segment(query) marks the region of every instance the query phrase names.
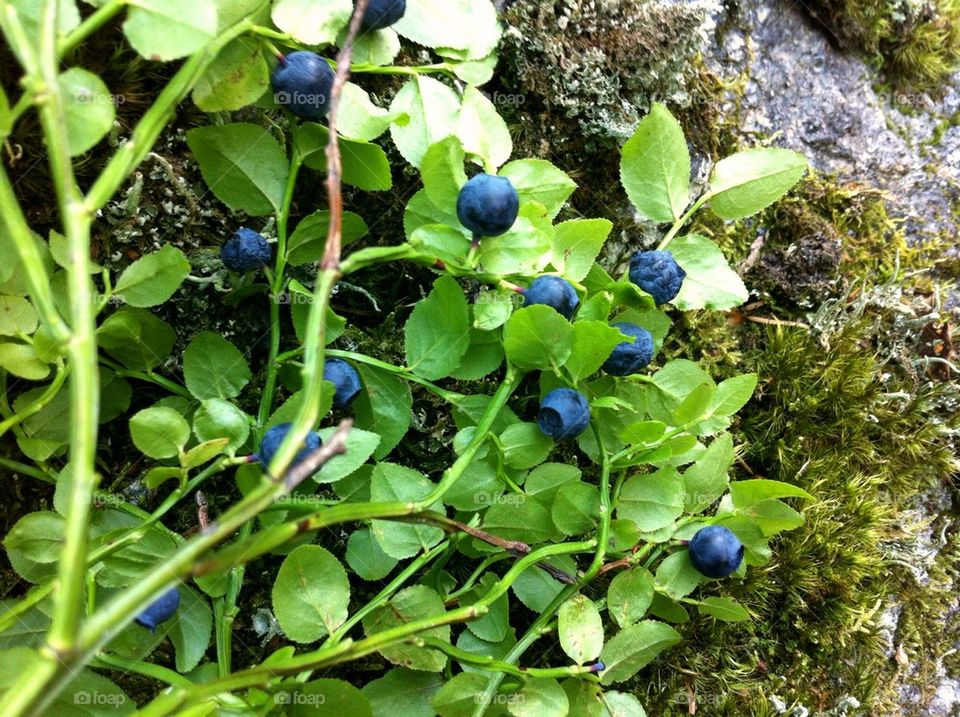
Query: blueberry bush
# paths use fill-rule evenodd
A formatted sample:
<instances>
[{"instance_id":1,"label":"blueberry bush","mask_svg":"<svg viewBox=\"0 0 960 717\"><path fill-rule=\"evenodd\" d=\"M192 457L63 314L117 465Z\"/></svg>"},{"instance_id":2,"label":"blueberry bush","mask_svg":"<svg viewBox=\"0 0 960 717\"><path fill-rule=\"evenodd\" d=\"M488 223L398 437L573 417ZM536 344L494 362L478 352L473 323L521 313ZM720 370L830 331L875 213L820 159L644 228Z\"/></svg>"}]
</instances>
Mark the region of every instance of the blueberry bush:
<instances>
[{"instance_id":1,"label":"blueberry bush","mask_svg":"<svg viewBox=\"0 0 960 717\"><path fill-rule=\"evenodd\" d=\"M785 482L728 478L737 454L730 423L757 388L756 374L717 381L692 360L656 360L676 312L725 311L746 301L747 289L713 240L683 229L701 209L726 221L751 216L779 200L806 172L806 160L785 149L757 147L718 161L705 188L691 197L691 161L681 127L664 106L655 105L622 149L620 180L638 215L665 228L657 248L638 247L629 267L612 275L597 262L613 224L603 218L558 219L576 185L563 169L537 157L514 157L509 128L480 89L493 73L501 30L490 0L357 1L251 0L108 0L81 14L72 0L16 0L0 3L0 28L24 70L18 100L0 94L0 138L34 110L43 129L60 226L39 234L0 167L0 382L0 433L13 436L19 455L1 458L4 467L54 486L53 509L21 516L3 540L10 564L29 588L0 611L0 714L350 714L570 716L646 714L630 680L679 641L690 612L721 621L749 620L750 614L732 597L697 597L706 580L739 575L771 558L770 539L803 523L791 501L810 496ZM186 133L192 159L235 226L218 248L222 265L213 277L192 276L191 258L170 244L137 258L118 274L91 261L91 230L188 97L209 119ZM102 79L70 61L72 51L121 15L124 40L151 63L172 63L168 81L91 182L79 182L75 169L114 129L115 109ZM361 288L373 269L412 264L433 275L402 325L403 357L352 350L341 340L348 323L329 302L341 279ZM243 345L157 316L185 282L198 283L228 307L253 302L269 315L268 359L255 374ZM419 175L423 187L405 202L404 236L373 236L362 206L344 207L343 185L375 193L392 187L391 156ZM457 427L440 472L399 457L417 407L415 395L441 405ZM121 424L157 506L148 513L103 469L103 433ZM268 621L271 648L262 661L241 659L232 638L237 619ZM291 213L295 189L325 179L326 194L305 217ZM368 94L363 81L380 75L399 81L389 103ZM251 614L252 567L270 584L268 606ZM235 503L215 511L204 496L234 490ZM167 394L145 406L133 390L143 384ZM194 530L173 530L169 518L193 511ZM139 684L136 702L122 689Z\"/></svg>"}]
</instances>

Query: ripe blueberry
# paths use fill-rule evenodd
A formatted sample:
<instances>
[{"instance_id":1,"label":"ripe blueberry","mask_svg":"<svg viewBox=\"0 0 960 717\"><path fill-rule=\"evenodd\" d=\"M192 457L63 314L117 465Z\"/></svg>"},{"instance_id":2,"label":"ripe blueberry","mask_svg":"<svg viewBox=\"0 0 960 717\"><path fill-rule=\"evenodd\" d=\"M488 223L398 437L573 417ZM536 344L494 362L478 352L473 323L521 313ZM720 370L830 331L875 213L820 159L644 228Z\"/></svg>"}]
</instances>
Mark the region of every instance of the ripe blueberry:
<instances>
[{"instance_id":1,"label":"ripe blueberry","mask_svg":"<svg viewBox=\"0 0 960 717\"><path fill-rule=\"evenodd\" d=\"M460 222L476 236L498 236L510 229L516 220L519 209L519 197L509 178L482 173L473 177L461 188L457 202L457 214Z\"/></svg>"},{"instance_id":2,"label":"ripe blueberry","mask_svg":"<svg viewBox=\"0 0 960 717\"><path fill-rule=\"evenodd\" d=\"M553 275L544 275L536 278L524 292L524 306L539 304L550 306L567 319L572 317L579 303L579 298L573 286L563 278Z\"/></svg>"},{"instance_id":3,"label":"ripe blueberry","mask_svg":"<svg viewBox=\"0 0 960 717\"><path fill-rule=\"evenodd\" d=\"M241 228L236 232L221 246L220 255L222 262L228 269L238 272L245 272L259 268L267 264L271 257L271 249L266 239L260 233L248 228Z\"/></svg>"},{"instance_id":4,"label":"ripe blueberry","mask_svg":"<svg viewBox=\"0 0 960 717\"><path fill-rule=\"evenodd\" d=\"M744 547L735 535L726 527L713 525L700 529L689 543L689 553L692 564L699 572L708 577L715 578L724 578L735 572L741 564L744 554Z\"/></svg>"},{"instance_id":5,"label":"ripe blueberry","mask_svg":"<svg viewBox=\"0 0 960 717\"><path fill-rule=\"evenodd\" d=\"M658 306L667 303L676 297L680 290L686 273L677 263L670 251L643 251L634 254L630 262L629 277L631 281L653 297Z\"/></svg>"},{"instance_id":6,"label":"ripe blueberry","mask_svg":"<svg viewBox=\"0 0 960 717\"><path fill-rule=\"evenodd\" d=\"M654 356L654 340L649 331L635 324L627 322L618 322L610 325L622 333L631 336L632 340L623 342L617 345L602 366L603 370L612 375L623 376L637 373L648 365Z\"/></svg>"},{"instance_id":7,"label":"ripe blueberry","mask_svg":"<svg viewBox=\"0 0 960 717\"><path fill-rule=\"evenodd\" d=\"M170 619L176 612L180 603L180 594L177 588L171 588L152 603L134 619L136 623L154 632L158 625Z\"/></svg>"},{"instance_id":8,"label":"ripe blueberry","mask_svg":"<svg viewBox=\"0 0 960 717\"><path fill-rule=\"evenodd\" d=\"M320 121L327 113L335 73L324 59L312 51L296 51L284 57L271 73L271 83L276 103L285 107L295 115L305 120Z\"/></svg>"},{"instance_id":9,"label":"ripe blueberry","mask_svg":"<svg viewBox=\"0 0 960 717\"><path fill-rule=\"evenodd\" d=\"M340 359L333 358L325 360L323 375L324 380L332 382L335 387L333 403L334 408L342 409L352 402L362 388L360 377L356 369L350 364Z\"/></svg>"},{"instance_id":10,"label":"ripe blueberry","mask_svg":"<svg viewBox=\"0 0 960 717\"><path fill-rule=\"evenodd\" d=\"M538 426L543 433L552 437L557 441L578 436L589 426L590 414L589 405L586 398L580 393L570 388L559 388L551 391L544 397L541 403L537 419Z\"/></svg>"},{"instance_id":11,"label":"ripe blueberry","mask_svg":"<svg viewBox=\"0 0 960 717\"><path fill-rule=\"evenodd\" d=\"M368 31L384 29L394 24L403 17L406 7L406 0L370 0L361 22L361 28Z\"/></svg>"},{"instance_id":12,"label":"ripe blueberry","mask_svg":"<svg viewBox=\"0 0 960 717\"><path fill-rule=\"evenodd\" d=\"M255 456L265 467L270 464L291 427L292 423L281 423L271 428L265 433ZM303 446L290 465L295 466L304 460L321 446L321 439L315 431L309 431Z\"/></svg>"}]
</instances>

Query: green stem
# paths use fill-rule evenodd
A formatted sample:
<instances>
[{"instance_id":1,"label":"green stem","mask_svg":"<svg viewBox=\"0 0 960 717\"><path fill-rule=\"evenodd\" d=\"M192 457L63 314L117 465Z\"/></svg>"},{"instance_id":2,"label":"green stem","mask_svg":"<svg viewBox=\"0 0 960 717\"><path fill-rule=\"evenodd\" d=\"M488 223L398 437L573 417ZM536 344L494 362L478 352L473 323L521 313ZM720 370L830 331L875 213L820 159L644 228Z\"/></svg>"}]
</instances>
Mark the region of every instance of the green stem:
<instances>
[{"instance_id":1,"label":"green stem","mask_svg":"<svg viewBox=\"0 0 960 717\"><path fill-rule=\"evenodd\" d=\"M121 11L127 5L127 0L109 0L88 17L60 41L57 47L57 54L61 57L72 51L91 35L100 29Z\"/></svg>"},{"instance_id":2,"label":"green stem","mask_svg":"<svg viewBox=\"0 0 960 717\"><path fill-rule=\"evenodd\" d=\"M657 250L664 250L670 243L681 229L698 210L711 199L713 195L707 191L694 203L684 215L679 218L671 228L657 247Z\"/></svg>"},{"instance_id":3,"label":"green stem","mask_svg":"<svg viewBox=\"0 0 960 717\"><path fill-rule=\"evenodd\" d=\"M0 466L4 466L14 471L27 475L47 483L56 484L56 479L41 470L15 460L0 456Z\"/></svg>"},{"instance_id":4,"label":"green stem","mask_svg":"<svg viewBox=\"0 0 960 717\"><path fill-rule=\"evenodd\" d=\"M596 669L591 665L579 665L551 668L521 668L505 661L496 659L492 657L462 650L447 642L442 641L435 638L424 637L417 640L426 647L440 651L459 662L485 669L525 678L550 678L559 679L575 676L597 679L594 675Z\"/></svg>"},{"instance_id":5,"label":"green stem","mask_svg":"<svg viewBox=\"0 0 960 717\"><path fill-rule=\"evenodd\" d=\"M113 669L123 672L128 672L138 674L178 687L188 687L192 684L190 680L174 671L160 665L143 661L132 660L108 653L102 653L92 661L92 666L102 669Z\"/></svg>"},{"instance_id":6,"label":"green stem","mask_svg":"<svg viewBox=\"0 0 960 717\"><path fill-rule=\"evenodd\" d=\"M39 412L57 395L67 376L68 372L64 366L58 366L56 373L53 380L47 387L41 396L40 396L29 405L24 407L11 416L0 423L0 436L4 435L7 431L16 426L29 417Z\"/></svg>"},{"instance_id":7,"label":"green stem","mask_svg":"<svg viewBox=\"0 0 960 717\"><path fill-rule=\"evenodd\" d=\"M192 401L196 400L185 387L171 380L157 374L151 370L145 371L138 371L125 368L120 364L111 360L101 356L100 363L108 367L118 376L128 378L133 378L160 386L175 394L188 399Z\"/></svg>"}]
</instances>

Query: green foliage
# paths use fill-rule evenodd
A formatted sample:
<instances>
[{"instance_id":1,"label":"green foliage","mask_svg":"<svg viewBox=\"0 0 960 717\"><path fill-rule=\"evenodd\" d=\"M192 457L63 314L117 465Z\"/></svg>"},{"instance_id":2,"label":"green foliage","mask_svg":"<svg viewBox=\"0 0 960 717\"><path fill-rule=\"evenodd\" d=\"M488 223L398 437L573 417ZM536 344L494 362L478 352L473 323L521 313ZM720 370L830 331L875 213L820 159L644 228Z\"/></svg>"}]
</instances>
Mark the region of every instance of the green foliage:
<instances>
[{"instance_id":1,"label":"green foliage","mask_svg":"<svg viewBox=\"0 0 960 717\"><path fill-rule=\"evenodd\" d=\"M603 363L626 337L609 324L623 318L648 327L659 348L672 330L669 312L735 307L748 298L745 287L711 238L680 232L702 206L724 220L755 215L783 196L805 171L806 161L785 149L757 148L721 160L703 193L691 198L690 158L680 126L663 105L655 104L621 154L621 182L639 212L666 224L659 248L673 250L687 277L673 308L655 308L653 298L624 276L613 277L597 263L613 223L592 217L556 222L577 185L562 169L542 158L515 158L507 123L473 83L489 79L502 29L489 0L413 0L398 24L361 39L336 138L328 125L282 117L263 93L269 54L306 45L328 54L346 44L351 2L245 4L154 0L97 10L74 35L75 19L65 12L61 43L72 48L117 12L130 47L152 62L184 59L165 90L84 194L68 159L99 144L114 114L80 100L106 90L96 77L76 67L50 84L57 51L51 13L24 14L45 41L31 46L14 12L0 19L25 68L24 87L46 85L49 98L39 103L65 232L38 243L9 191L0 200L27 281L3 283L0 354L3 431L13 430L20 452L13 466L55 484L54 508L22 516L4 542L14 573L33 588L0 614L0 636L52 595L48 631L59 652L0 651L0 713L40 712L86 664L150 681L140 697L158 714L230 710L308 714L304 704L373 715L375 706L451 714L508 712L516 717L560 717L581 708L645 714L638 698L605 687L629 681L679 642L689 606L721 620L743 620L747 610L731 596L694 596L706 584L683 546L705 525L727 525L747 548L747 565L764 567L772 558L771 539L804 523L794 504L810 495L777 480L742 488L729 480L735 454L730 422L758 385L755 374L715 378L693 360L666 358L650 370L624 377L603 374ZM191 93L200 110L244 113L187 130L186 143L221 216L254 224L277 244L270 266L240 276L167 244L123 268L91 264L91 220L145 157L179 101ZM476 239L458 221L459 188L478 168L508 178L519 196L519 216L503 236ZM416 286L379 327L365 332L355 313L330 306L336 285L378 302L365 284L410 270ZM406 206L403 237L385 232L359 192L391 189L398 154L424 184ZM555 442L536 419L540 398L561 386L588 400L592 422L574 441ZM210 292L216 305L264 315L264 334L238 319L228 331L174 322L176 295L193 290ZM515 295L544 273L563 277L580 299L580 312L569 319L548 305L519 306ZM154 635L130 624L144 607L179 583L181 607ZM367 658L373 668L397 667L359 689L336 677L309 680L318 669L357 678L344 663ZM330 207L299 201L298 182L308 170L328 171ZM249 661L232 643L235 621L266 623L266 639ZM350 406L342 397L326 358L347 360L361 386ZM364 88L366 73L404 77L387 108ZM430 64L393 66L401 36L426 49ZM119 481L135 471L152 495L135 504ZM540 658L524 655L534 640L554 631L556 637ZM325 426L336 394L338 409L355 419ZM106 441L96 423L118 420ZM27 389L7 382L10 375L38 384ZM279 444L271 444L279 424L290 424ZM48 462L68 450L60 472ZM305 447L317 429L323 448ZM112 683L99 692L121 699ZM198 265L213 276L190 276Z\"/></svg>"}]
</instances>

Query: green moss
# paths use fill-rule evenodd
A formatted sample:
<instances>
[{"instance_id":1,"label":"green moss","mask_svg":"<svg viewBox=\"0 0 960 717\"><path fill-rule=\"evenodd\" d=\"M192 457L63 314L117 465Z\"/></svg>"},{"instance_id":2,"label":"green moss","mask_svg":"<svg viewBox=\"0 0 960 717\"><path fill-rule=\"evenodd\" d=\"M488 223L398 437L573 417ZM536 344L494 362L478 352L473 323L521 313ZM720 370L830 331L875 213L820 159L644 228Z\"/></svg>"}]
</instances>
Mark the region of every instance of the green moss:
<instances>
[{"instance_id":1,"label":"green moss","mask_svg":"<svg viewBox=\"0 0 960 717\"><path fill-rule=\"evenodd\" d=\"M960 65L960 0L816 0L817 13L837 34L841 40L853 43L895 84L927 91L938 91Z\"/></svg>"}]
</instances>

